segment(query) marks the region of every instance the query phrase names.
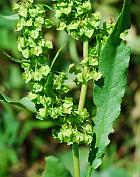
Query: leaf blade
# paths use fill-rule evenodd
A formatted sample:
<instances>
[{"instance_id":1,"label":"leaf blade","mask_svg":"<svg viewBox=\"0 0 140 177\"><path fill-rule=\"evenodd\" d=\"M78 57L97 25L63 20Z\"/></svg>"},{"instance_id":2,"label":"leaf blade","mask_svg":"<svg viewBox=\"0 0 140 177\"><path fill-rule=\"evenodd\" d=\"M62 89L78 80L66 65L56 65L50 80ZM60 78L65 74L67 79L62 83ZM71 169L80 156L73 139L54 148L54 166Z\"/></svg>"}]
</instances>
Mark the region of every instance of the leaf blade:
<instances>
[{"instance_id":1,"label":"leaf blade","mask_svg":"<svg viewBox=\"0 0 140 177\"><path fill-rule=\"evenodd\" d=\"M34 113L36 113L36 109L35 104L31 101L30 101L28 97L24 97L18 101L14 101L10 98L4 94L0 92L0 102L4 102L10 104L12 104L21 108L23 108L30 111Z\"/></svg>"},{"instance_id":2,"label":"leaf blade","mask_svg":"<svg viewBox=\"0 0 140 177\"><path fill-rule=\"evenodd\" d=\"M42 176L43 177L57 177L55 176L60 177L72 177L70 173L63 165L58 159L52 156L50 156L45 159L46 163L46 167L44 172Z\"/></svg>"},{"instance_id":3,"label":"leaf blade","mask_svg":"<svg viewBox=\"0 0 140 177\"><path fill-rule=\"evenodd\" d=\"M94 133L93 138L96 138L93 141L93 146L90 151L89 158L89 162L95 169L101 165L103 156L105 152L106 147L109 143L108 135L113 132L112 126L115 119L119 116L120 112L120 108L121 100L124 95L125 91L125 87L127 79L127 75L126 72L129 64L130 54L130 49L122 42L120 38L120 34L126 29L130 28L130 0L125 0L124 3L123 9L111 35L109 37L101 53L99 61L99 72L103 73L104 80L104 84L102 88L97 84L95 84L93 95L93 99L95 104L97 108L97 114L93 120L95 125L93 129Z\"/></svg>"}]
</instances>

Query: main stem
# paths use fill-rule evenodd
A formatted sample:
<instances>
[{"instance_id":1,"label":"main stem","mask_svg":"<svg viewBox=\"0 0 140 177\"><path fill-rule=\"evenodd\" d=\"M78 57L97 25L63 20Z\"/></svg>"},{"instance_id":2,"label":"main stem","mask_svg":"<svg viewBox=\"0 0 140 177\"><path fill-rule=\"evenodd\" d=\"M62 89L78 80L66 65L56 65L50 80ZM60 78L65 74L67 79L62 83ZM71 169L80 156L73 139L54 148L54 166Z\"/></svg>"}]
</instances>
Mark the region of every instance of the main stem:
<instances>
[{"instance_id":1,"label":"main stem","mask_svg":"<svg viewBox=\"0 0 140 177\"><path fill-rule=\"evenodd\" d=\"M80 170L79 155L79 147L77 143L74 143L72 146L73 159L74 171L75 177L80 177ZM87 90L87 84L82 84L80 96L78 108L78 110L80 110L84 108L85 101ZM83 44L83 59L87 58L88 56L88 41L85 41Z\"/></svg>"}]
</instances>

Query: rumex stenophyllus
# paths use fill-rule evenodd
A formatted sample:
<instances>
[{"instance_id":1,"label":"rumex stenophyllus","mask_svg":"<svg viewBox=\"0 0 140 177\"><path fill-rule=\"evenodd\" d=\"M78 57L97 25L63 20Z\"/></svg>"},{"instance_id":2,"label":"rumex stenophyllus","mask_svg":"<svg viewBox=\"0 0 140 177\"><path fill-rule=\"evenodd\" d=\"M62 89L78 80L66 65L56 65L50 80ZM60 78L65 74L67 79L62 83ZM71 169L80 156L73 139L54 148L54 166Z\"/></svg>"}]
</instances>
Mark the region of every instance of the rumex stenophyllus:
<instances>
[{"instance_id":1,"label":"rumex stenophyllus","mask_svg":"<svg viewBox=\"0 0 140 177\"><path fill-rule=\"evenodd\" d=\"M66 97L65 94L69 92L70 88L65 83L67 77L64 72L56 73L52 71L48 61L49 60L48 56L49 50L53 48L52 42L44 39L45 34L44 30L50 28L51 20L50 22L48 17L46 21L45 9L43 4L34 4L32 0L28 1L29 0L14 5L14 9L18 12L20 18L17 24L16 30L18 34L18 49L21 53L23 58L22 66L24 70L23 76L25 80L30 86L30 91L28 97L35 103L38 110L37 118L43 119L47 119L55 121L59 128L53 130L53 136L58 139L62 142L67 142L68 144L79 143L90 144L92 140L92 129L91 116L85 107L80 110L79 111L77 106L73 102L73 98ZM108 35L109 33L105 24L103 29L99 27L100 19L99 13L92 13L92 5L90 1L86 1L60 2L58 0L54 8L56 17L59 21L59 25L58 30L66 30L67 33L73 37L82 41L87 40L89 41L94 34L99 35L97 40L104 41L104 34ZM93 80L98 81L102 76L102 74L98 72L98 62L99 50L97 45L95 44L88 53L87 58L84 58L82 62L76 65L70 66L70 72L74 73L76 78L75 80L76 84L87 84L88 80ZM47 93L47 86L51 84L52 89L52 93ZM61 24L64 23L66 28L60 28ZM76 23L74 22L76 17Z\"/></svg>"},{"instance_id":2,"label":"rumex stenophyllus","mask_svg":"<svg viewBox=\"0 0 140 177\"><path fill-rule=\"evenodd\" d=\"M30 89L28 96L36 105L37 109L38 109L37 118L52 120L57 124L58 128L52 131L54 137L60 140L60 142L65 142L69 144L77 143L80 144L90 144L92 140L92 129L91 116L88 112L86 108L81 109L83 110L78 110L78 106L74 105L73 98L67 97L67 94L71 88L66 84L67 76L64 72L58 72L52 71L48 61L51 59L48 56L49 50L53 48L52 42L44 39L45 34L44 31L48 29L45 22L46 20L45 9L43 4L35 4L31 1L26 1L23 3L21 3L15 6L20 18L16 29L18 36L18 48L22 55L23 59L22 66L24 69L23 77L25 78L26 83L29 83ZM92 79L93 75L96 81L102 76L97 70L98 61L93 61L93 63L90 61L91 57L89 56L90 59L86 58L83 62L76 66L75 71L73 70L76 76L75 82L78 84L82 84L84 82L83 79L86 75L85 83ZM48 88L46 88L51 85L52 89L51 93L47 92ZM82 76L79 75L82 70ZM92 66L97 66L93 69ZM23 10L25 7L25 13ZM21 14L21 8L23 12ZM49 20L47 17L47 21Z\"/></svg>"},{"instance_id":3,"label":"rumex stenophyllus","mask_svg":"<svg viewBox=\"0 0 140 177\"><path fill-rule=\"evenodd\" d=\"M126 70L128 66L130 52L121 39L120 35L124 31L129 28L129 18L126 21L128 24L124 25L124 17L129 17L130 0L125 0L123 9L117 23L107 22L101 23L101 16L99 12L94 12L94 2L87 0L76 0L72 1L68 0L63 1L59 0L55 1L53 8L53 12L55 13L57 30L65 30L66 33L76 40L78 40L83 43L83 60L77 64L71 64L69 67L68 72L73 74L75 79L73 80L77 86L81 85L81 92L79 101L79 105L75 105L74 98L67 95L71 89L67 83L68 75L64 72L59 72L52 70L52 66L50 63L51 57L49 57L50 50L53 50L53 45L51 41L44 38L46 32L53 24L48 16L46 16L46 5L38 3L34 3L33 0L27 0L15 5L14 8L19 14L19 19L16 30L18 37L17 41L18 49L22 54L21 65L24 70L23 75L25 82L29 84L30 90L27 97L36 105L37 113L37 118L44 120L44 119L53 121L58 126L52 131L53 137L57 138L60 142L64 142L68 144L72 144L74 164L75 177L80 177L79 159L78 150L78 144L85 144L90 145L90 152L87 177L91 176L92 167L96 169L101 163L105 151L105 147L109 144L108 136L112 131L112 123L117 118L120 108L121 99L124 93L124 89L126 78ZM94 118L93 116L84 105L87 91L88 81L92 81L95 86L94 93L94 102L97 108L97 114ZM111 94L119 96L117 100L114 100L115 106L112 102ZM114 84L118 84L119 89L117 90ZM121 61L121 56L124 57L124 62ZM107 112L112 108L111 113ZM100 84L100 79L104 82ZM118 79L114 79L116 75Z\"/></svg>"}]
</instances>

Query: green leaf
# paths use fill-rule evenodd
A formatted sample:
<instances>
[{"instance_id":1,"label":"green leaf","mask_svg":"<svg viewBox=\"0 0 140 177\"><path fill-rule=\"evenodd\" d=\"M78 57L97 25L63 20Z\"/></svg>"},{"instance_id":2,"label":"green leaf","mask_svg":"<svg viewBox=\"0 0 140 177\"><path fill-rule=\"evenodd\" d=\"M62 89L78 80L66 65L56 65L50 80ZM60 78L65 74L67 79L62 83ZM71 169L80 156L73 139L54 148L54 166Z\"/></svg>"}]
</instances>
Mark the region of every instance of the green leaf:
<instances>
[{"instance_id":1,"label":"green leaf","mask_svg":"<svg viewBox=\"0 0 140 177\"><path fill-rule=\"evenodd\" d=\"M130 48L128 48L120 38L120 34L126 29L130 28L130 0L125 0L123 8L119 18L114 28L112 33L109 37L101 53L99 61L99 70L103 75L104 83L102 86L97 83L95 85L93 95L93 99L97 109L96 116L93 120L95 125L93 128L94 133L93 138L93 143L90 152L89 158L89 162L95 169L100 166L102 162L102 158L105 152L106 147L109 143L108 135L113 132L113 121L119 116L120 112L120 106L123 95L124 97L126 83L127 79L127 70L129 62L130 56Z\"/></svg>"},{"instance_id":2,"label":"green leaf","mask_svg":"<svg viewBox=\"0 0 140 177\"><path fill-rule=\"evenodd\" d=\"M52 156L50 156L45 159L46 163L46 167L44 172L42 176L43 177L57 177L55 176L60 177L72 177L70 173L64 166L61 162L61 161L56 158Z\"/></svg>"},{"instance_id":3,"label":"green leaf","mask_svg":"<svg viewBox=\"0 0 140 177\"><path fill-rule=\"evenodd\" d=\"M13 101L13 100L2 93L0 93L0 102L3 102L15 105L16 106L26 109L32 112L36 113L36 110L35 105L31 100L30 101L28 97L23 97L21 100L17 101Z\"/></svg>"},{"instance_id":4,"label":"green leaf","mask_svg":"<svg viewBox=\"0 0 140 177\"><path fill-rule=\"evenodd\" d=\"M15 26L17 19L17 15L5 16L4 16L0 14L0 27L6 27L8 29L13 29Z\"/></svg>"},{"instance_id":5,"label":"green leaf","mask_svg":"<svg viewBox=\"0 0 140 177\"><path fill-rule=\"evenodd\" d=\"M20 123L15 117L14 111L13 110L10 105L6 104L4 104L2 114L3 129L2 133L3 132L4 143L9 146L14 145L14 143L16 143L18 139L17 138L18 132L20 127Z\"/></svg>"}]
</instances>

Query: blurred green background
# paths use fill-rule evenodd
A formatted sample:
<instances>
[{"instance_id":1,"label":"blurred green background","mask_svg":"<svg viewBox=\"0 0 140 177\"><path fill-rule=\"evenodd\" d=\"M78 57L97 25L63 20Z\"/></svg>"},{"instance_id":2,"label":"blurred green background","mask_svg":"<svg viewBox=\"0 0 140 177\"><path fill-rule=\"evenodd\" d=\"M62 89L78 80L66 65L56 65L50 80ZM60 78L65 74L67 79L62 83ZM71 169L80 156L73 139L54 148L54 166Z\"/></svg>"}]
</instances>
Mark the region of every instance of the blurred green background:
<instances>
[{"instance_id":1,"label":"blurred green background","mask_svg":"<svg viewBox=\"0 0 140 177\"><path fill-rule=\"evenodd\" d=\"M49 122L37 120L35 118L30 112L5 104L0 104L0 177L39 177L44 167L44 157L51 154L59 157L63 161L65 162L66 167L72 170L72 164L70 147L65 144L60 144L52 138L50 132L53 125ZM131 8L132 16L132 26L127 37L128 46L131 46L132 50L131 60L128 73L128 83L122 105L122 110L119 119L114 123L115 133L110 136L111 142L107 149L103 164L93 176L100 177L140 177L140 0L132 0ZM13 16L12 7L12 0L0 0L0 92L4 93L15 100L19 99L26 95L28 88L25 84L22 78L22 72L20 65L10 60L8 56L3 53L3 51L16 58L20 58L20 55L17 50L16 43L16 35L14 31L16 16ZM73 62L78 62L81 55L81 44L77 43L65 34L65 32L57 32L53 29L47 33L48 37L53 40L54 45L54 49L52 52L52 56L64 43L66 44L56 63L58 70L66 70L69 64ZM102 12L104 19L112 18L116 19L120 11L122 4L122 0L98 0L97 8ZM85 173L87 157L87 148L82 146L81 145L80 153L82 177ZM88 97L89 100L87 106L92 109L92 88L89 88ZM72 94L77 98L79 94L79 90L74 89Z\"/></svg>"}]
</instances>

